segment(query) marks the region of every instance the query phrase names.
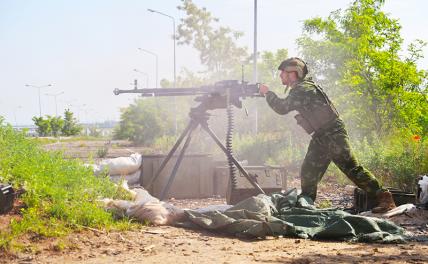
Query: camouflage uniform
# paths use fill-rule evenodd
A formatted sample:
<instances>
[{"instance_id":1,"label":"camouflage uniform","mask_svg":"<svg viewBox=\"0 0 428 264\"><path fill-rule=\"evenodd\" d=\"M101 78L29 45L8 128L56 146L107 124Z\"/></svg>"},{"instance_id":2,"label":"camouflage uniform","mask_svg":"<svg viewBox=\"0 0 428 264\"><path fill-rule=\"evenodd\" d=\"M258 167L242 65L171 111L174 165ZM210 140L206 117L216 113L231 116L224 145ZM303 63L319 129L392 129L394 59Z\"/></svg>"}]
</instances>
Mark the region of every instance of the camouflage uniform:
<instances>
[{"instance_id":1,"label":"camouflage uniform","mask_svg":"<svg viewBox=\"0 0 428 264\"><path fill-rule=\"evenodd\" d=\"M309 145L307 153L303 162L300 175L301 181L302 194L310 197L315 201L317 190L317 185L322 178L332 160L342 172L346 174L349 179L360 188L368 192L370 197L374 197L379 190L383 190L378 180L367 170L359 164L351 149L348 135L343 122L338 116L334 116L334 118L325 126L316 130L312 134L312 139ZM305 111L315 114L312 110L317 108L317 106L326 105L327 97L315 84L310 78L305 78L294 85L285 99L278 98L276 94L270 91L266 93L266 98L267 102L272 109L279 114L284 115L291 111L295 110L299 112Z\"/></svg>"}]
</instances>

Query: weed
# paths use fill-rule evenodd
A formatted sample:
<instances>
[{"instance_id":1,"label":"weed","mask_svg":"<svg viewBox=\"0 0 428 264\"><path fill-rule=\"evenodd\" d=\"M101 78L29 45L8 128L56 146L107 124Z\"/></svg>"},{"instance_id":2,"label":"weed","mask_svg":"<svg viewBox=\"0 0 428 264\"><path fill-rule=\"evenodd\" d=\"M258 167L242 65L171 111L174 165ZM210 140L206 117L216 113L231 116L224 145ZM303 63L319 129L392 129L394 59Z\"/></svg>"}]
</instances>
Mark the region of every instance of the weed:
<instances>
[{"instance_id":1,"label":"weed","mask_svg":"<svg viewBox=\"0 0 428 264\"><path fill-rule=\"evenodd\" d=\"M109 149L109 147L107 146L103 146L99 148L98 148L96 152L96 156L99 158L105 158L107 156Z\"/></svg>"},{"instance_id":2,"label":"weed","mask_svg":"<svg viewBox=\"0 0 428 264\"><path fill-rule=\"evenodd\" d=\"M52 248L53 250L57 252L61 252L62 251L67 247L66 243L63 242L65 241L59 240L52 246Z\"/></svg>"},{"instance_id":3,"label":"weed","mask_svg":"<svg viewBox=\"0 0 428 264\"><path fill-rule=\"evenodd\" d=\"M319 208L323 209L327 208L331 208L333 205L331 201L329 200L321 200L320 202L319 200L318 207Z\"/></svg>"},{"instance_id":4,"label":"weed","mask_svg":"<svg viewBox=\"0 0 428 264\"><path fill-rule=\"evenodd\" d=\"M61 237L71 232L81 226L91 228L113 229L117 227L122 228L131 227L131 223L127 220L116 222L110 213L97 206L96 201L103 197L115 198L119 196L122 198L127 197L118 188L105 177L94 177L92 171L77 160L68 160L64 159L61 152L47 152L42 150L37 142L27 139L24 134L13 131L12 126L5 126L0 123L0 170L1 180L12 184L15 189L24 188L27 192L20 197L27 208L21 209L22 220L11 220L9 228L0 232L0 248L7 249L14 247L19 248L19 244L14 241L25 234L30 234L35 241L47 237Z\"/></svg>"}]
</instances>

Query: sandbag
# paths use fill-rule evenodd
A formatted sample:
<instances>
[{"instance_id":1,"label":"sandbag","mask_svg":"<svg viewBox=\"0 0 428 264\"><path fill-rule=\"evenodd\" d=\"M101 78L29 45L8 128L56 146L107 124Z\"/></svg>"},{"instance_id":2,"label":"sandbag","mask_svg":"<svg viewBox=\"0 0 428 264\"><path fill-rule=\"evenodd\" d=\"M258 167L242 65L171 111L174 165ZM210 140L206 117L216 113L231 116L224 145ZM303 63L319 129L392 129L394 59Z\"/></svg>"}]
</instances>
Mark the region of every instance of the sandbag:
<instances>
[{"instance_id":1,"label":"sandbag","mask_svg":"<svg viewBox=\"0 0 428 264\"><path fill-rule=\"evenodd\" d=\"M159 201L158 199L152 196L144 188L138 188L131 190L136 193L134 201L130 201L106 199L102 200L105 209L110 210L121 216L125 215L141 222L147 221L155 225L173 225L177 222L185 219L185 215L183 210L168 203Z\"/></svg>"},{"instance_id":2,"label":"sandbag","mask_svg":"<svg viewBox=\"0 0 428 264\"><path fill-rule=\"evenodd\" d=\"M110 180L116 183L120 182L121 180L125 180L130 185L136 185L140 183L140 174L141 174L140 170L137 170L137 171L131 174L125 175L110 175Z\"/></svg>"},{"instance_id":3,"label":"sandbag","mask_svg":"<svg viewBox=\"0 0 428 264\"><path fill-rule=\"evenodd\" d=\"M418 182L418 187L420 191L418 197L419 195L418 200L420 204L428 204L428 177L427 175L423 175Z\"/></svg>"},{"instance_id":4,"label":"sandbag","mask_svg":"<svg viewBox=\"0 0 428 264\"><path fill-rule=\"evenodd\" d=\"M121 157L109 159L105 159L100 162L97 166L93 166L94 168L94 174L97 175L102 172L106 172L110 175L128 175L133 173L140 169L142 161L142 155L138 153L134 153L127 157Z\"/></svg>"}]
</instances>

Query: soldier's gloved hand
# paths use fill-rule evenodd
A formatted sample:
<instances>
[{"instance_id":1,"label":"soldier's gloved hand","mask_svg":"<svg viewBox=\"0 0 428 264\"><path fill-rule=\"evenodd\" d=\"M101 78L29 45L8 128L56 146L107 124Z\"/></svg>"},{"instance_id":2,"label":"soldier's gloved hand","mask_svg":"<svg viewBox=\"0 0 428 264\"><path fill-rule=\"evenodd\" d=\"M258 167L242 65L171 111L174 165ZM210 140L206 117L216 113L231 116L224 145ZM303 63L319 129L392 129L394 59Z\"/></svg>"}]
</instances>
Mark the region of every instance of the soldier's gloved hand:
<instances>
[{"instance_id":1,"label":"soldier's gloved hand","mask_svg":"<svg viewBox=\"0 0 428 264\"><path fill-rule=\"evenodd\" d=\"M265 95L269 90L269 87L264 84L259 84L259 92L261 95Z\"/></svg>"}]
</instances>

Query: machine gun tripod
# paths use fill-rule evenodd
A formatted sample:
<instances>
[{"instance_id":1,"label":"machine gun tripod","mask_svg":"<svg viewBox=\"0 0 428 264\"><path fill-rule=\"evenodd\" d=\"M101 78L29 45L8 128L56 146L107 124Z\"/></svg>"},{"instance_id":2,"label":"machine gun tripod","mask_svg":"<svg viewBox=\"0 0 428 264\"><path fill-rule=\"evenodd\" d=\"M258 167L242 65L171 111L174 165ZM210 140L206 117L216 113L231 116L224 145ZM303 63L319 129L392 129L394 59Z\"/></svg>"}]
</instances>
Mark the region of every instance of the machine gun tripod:
<instances>
[{"instance_id":1,"label":"machine gun tripod","mask_svg":"<svg viewBox=\"0 0 428 264\"><path fill-rule=\"evenodd\" d=\"M233 81L222 81L213 86L206 86L199 88L190 88L152 89L116 90L113 92L117 95L121 93L139 93L143 96L154 96L152 95L162 96L201 95L194 99L200 104L191 109L189 113L190 121L173 146L148 184L145 188L150 189L160 174L184 140L184 144L181 149L168 180L160 195L160 200L164 200L173 182L191 140L193 131L199 126L209 134L209 135L225 154L228 160L230 166L235 166L259 193L265 193L256 181L255 177L251 176L236 159L229 148L222 143L209 126L208 122L210 115L207 111L217 109L230 109L232 104L241 109L242 105L241 98L250 97L259 97L258 90L258 85L255 84L251 85L232 80ZM233 181L234 182L232 170L230 176L232 184L232 189L234 188ZM233 203L237 202L237 198L230 197L230 202Z\"/></svg>"}]
</instances>

